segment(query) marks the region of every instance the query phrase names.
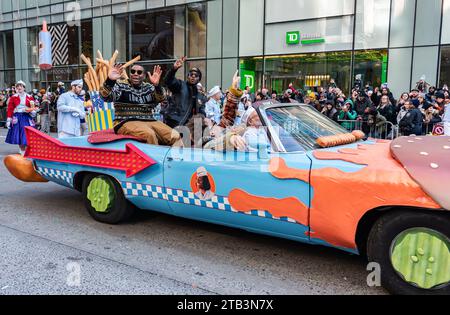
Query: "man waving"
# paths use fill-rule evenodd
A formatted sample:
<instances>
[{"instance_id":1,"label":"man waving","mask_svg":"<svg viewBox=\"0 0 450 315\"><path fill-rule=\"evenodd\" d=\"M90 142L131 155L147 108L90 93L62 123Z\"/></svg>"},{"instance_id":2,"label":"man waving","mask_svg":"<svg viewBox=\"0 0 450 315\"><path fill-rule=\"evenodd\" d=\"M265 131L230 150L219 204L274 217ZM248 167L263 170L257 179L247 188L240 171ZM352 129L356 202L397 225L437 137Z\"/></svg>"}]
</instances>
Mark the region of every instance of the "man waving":
<instances>
[{"instance_id":1,"label":"man waving","mask_svg":"<svg viewBox=\"0 0 450 315\"><path fill-rule=\"evenodd\" d=\"M122 135L129 135L144 139L148 144L159 145L173 145L180 140L180 135L170 127L161 122L156 120L154 116L154 110L157 105L165 100L164 90L160 85L162 71L160 66L155 66L152 75L149 71L147 74L141 65L134 65L130 71L130 79L125 81L121 80L123 69L122 65L116 65L110 69L109 75L103 86L100 90L100 94L105 101L115 103L115 133ZM143 82L147 75L150 83Z\"/></svg>"}]
</instances>

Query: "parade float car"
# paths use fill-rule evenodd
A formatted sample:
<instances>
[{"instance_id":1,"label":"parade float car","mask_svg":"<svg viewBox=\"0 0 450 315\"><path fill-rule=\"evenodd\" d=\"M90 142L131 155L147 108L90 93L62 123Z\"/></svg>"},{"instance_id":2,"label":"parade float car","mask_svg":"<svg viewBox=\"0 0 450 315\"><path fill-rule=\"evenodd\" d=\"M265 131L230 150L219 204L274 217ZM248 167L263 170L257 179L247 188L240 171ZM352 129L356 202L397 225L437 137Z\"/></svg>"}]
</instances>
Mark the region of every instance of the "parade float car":
<instances>
[{"instance_id":1,"label":"parade float car","mask_svg":"<svg viewBox=\"0 0 450 315\"><path fill-rule=\"evenodd\" d=\"M257 110L272 145L257 152L222 152L189 147L177 148L150 145L128 139L97 141L95 145L86 137L56 140L33 129L26 129L29 145L26 154L27 160L14 155L6 158L5 163L13 175L25 181L51 181L81 192L88 212L94 219L104 223L116 224L129 218L135 208L149 210L311 244L330 246L355 254L367 255L369 261L380 264L382 285L394 294L450 294L450 201L450 139L446 137L405 137L392 141L380 141L362 138L358 131L352 134L308 106L301 104L280 104L265 102Z\"/></svg>"}]
</instances>

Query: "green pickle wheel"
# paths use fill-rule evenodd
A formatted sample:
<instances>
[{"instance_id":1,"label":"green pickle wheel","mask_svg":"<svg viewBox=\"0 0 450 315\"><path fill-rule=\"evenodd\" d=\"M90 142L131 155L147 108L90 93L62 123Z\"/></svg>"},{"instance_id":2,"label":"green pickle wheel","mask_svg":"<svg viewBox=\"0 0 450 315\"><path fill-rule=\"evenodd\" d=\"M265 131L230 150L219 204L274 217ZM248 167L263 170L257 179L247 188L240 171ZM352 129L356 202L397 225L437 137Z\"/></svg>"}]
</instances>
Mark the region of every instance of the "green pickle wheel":
<instances>
[{"instance_id":1,"label":"green pickle wheel","mask_svg":"<svg viewBox=\"0 0 450 315\"><path fill-rule=\"evenodd\" d=\"M109 176L98 174L87 174L83 179L82 192L85 205L90 215L96 220L103 223L112 224L116 224L127 221L134 213L135 208L132 204L128 202L124 195L122 187L117 180Z\"/></svg>"},{"instance_id":2,"label":"green pickle wheel","mask_svg":"<svg viewBox=\"0 0 450 315\"><path fill-rule=\"evenodd\" d=\"M92 180L89 185L87 189L87 197L91 203L92 208L96 211L100 213L107 213L110 211L111 207L115 200L115 196L114 187L110 180L103 177L99 177Z\"/></svg>"},{"instance_id":3,"label":"green pickle wheel","mask_svg":"<svg viewBox=\"0 0 450 315\"><path fill-rule=\"evenodd\" d=\"M394 269L406 282L421 289L437 289L450 285L450 242L448 238L440 233L430 229L417 228L404 231L397 236L392 243L391 250L391 262Z\"/></svg>"}]
</instances>

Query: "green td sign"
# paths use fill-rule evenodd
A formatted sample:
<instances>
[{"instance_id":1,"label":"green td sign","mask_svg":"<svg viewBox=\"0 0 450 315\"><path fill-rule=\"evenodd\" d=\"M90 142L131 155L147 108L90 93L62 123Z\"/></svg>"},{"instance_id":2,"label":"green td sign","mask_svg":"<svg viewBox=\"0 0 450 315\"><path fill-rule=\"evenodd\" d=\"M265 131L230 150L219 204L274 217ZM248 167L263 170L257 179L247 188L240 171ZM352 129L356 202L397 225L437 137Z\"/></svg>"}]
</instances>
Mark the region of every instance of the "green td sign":
<instances>
[{"instance_id":1,"label":"green td sign","mask_svg":"<svg viewBox=\"0 0 450 315\"><path fill-rule=\"evenodd\" d=\"M294 31L292 32L287 32L286 35L286 43L289 45L298 45L300 42L300 32L298 31Z\"/></svg>"},{"instance_id":2,"label":"green td sign","mask_svg":"<svg viewBox=\"0 0 450 315\"><path fill-rule=\"evenodd\" d=\"M326 42L325 38L320 34L303 34L303 35L298 31L293 31L291 32L287 32L286 35L286 41L287 45L300 45L298 44L307 45L322 44Z\"/></svg>"},{"instance_id":3,"label":"green td sign","mask_svg":"<svg viewBox=\"0 0 450 315\"><path fill-rule=\"evenodd\" d=\"M241 68L240 72L241 78L241 89L245 89L247 86L252 90L250 91L255 92L255 71L248 70Z\"/></svg>"}]
</instances>

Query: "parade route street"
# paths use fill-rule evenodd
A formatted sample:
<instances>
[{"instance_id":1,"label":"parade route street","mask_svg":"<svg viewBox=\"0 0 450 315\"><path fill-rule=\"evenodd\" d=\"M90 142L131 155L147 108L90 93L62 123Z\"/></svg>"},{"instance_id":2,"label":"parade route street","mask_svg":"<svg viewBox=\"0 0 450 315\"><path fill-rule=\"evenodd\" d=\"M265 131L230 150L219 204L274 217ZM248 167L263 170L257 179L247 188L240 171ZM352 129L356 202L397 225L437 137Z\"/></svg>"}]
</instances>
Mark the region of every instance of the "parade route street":
<instances>
[{"instance_id":1,"label":"parade route street","mask_svg":"<svg viewBox=\"0 0 450 315\"><path fill-rule=\"evenodd\" d=\"M139 212L129 223L113 226L98 223L90 217L84 207L80 193L51 183L41 184L27 184L18 181L8 173L2 162L0 168L0 295L15 294L159 294L200 295L208 294L247 295L343 294L347 295L364 294L371 295L387 293L381 288L370 288L367 284L366 262L362 258L332 249L301 244L280 239L257 235L234 229L196 222L151 212ZM1 129L0 148L1 158L18 152L18 147L5 144L6 129Z\"/></svg>"}]
</instances>

